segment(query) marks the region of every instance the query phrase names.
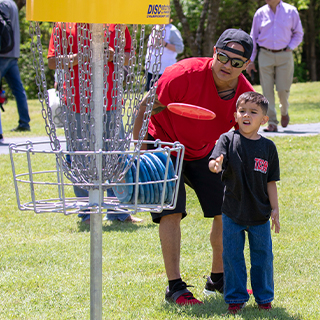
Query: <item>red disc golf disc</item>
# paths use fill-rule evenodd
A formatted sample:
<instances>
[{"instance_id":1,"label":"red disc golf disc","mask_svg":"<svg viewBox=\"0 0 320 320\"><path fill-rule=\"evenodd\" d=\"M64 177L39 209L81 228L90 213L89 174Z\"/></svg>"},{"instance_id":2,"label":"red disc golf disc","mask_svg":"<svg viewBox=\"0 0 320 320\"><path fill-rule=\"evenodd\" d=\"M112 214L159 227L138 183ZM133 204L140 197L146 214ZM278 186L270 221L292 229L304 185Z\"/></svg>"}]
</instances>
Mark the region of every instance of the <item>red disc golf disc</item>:
<instances>
[{"instance_id":1,"label":"red disc golf disc","mask_svg":"<svg viewBox=\"0 0 320 320\"><path fill-rule=\"evenodd\" d=\"M181 103L171 103L166 107L172 112L179 115L190 118L200 120L211 120L215 118L216 116L214 112L210 110L197 106L189 104Z\"/></svg>"}]
</instances>

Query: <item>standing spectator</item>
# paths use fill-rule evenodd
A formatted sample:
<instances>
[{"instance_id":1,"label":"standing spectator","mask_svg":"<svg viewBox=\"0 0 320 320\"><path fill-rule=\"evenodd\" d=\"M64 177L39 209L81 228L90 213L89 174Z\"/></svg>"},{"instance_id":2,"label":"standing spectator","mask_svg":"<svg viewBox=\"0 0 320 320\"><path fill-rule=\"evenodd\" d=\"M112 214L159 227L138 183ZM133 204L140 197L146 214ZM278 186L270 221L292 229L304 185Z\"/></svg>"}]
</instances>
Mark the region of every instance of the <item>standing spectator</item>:
<instances>
[{"instance_id":1,"label":"standing spectator","mask_svg":"<svg viewBox=\"0 0 320 320\"><path fill-rule=\"evenodd\" d=\"M158 82L153 110L145 140L154 140L159 139L165 142L173 142L178 141L185 146L185 152L176 208L172 210L164 210L160 213L151 213L153 222L159 223L159 233L166 272L169 283L165 296L166 300L180 305L200 303L187 288L186 283L182 281L180 271L181 221L186 215L186 196L185 183L194 189L197 195L205 217L213 219L210 235L213 256L211 270L211 275L207 277L207 282L205 286L205 294L212 294L216 292L223 292L222 231L221 207L223 196L223 187L220 176L210 172L208 166L208 159L216 142L222 133L229 131L236 124L234 116L237 98L245 92L254 90L242 73L247 68L252 51L252 39L247 33L239 29L228 29L221 34L213 50L213 58L196 58L184 59L167 68ZM178 102L200 106L216 113L216 119L205 121L185 118L169 111L166 106L174 102ZM139 136L148 100L148 93L141 103L134 127L133 134L136 140ZM172 154L172 160L175 164L175 158Z\"/></svg>"},{"instance_id":2,"label":"standing spectator","mask_svg":"<svg viewBox=\"0 0 320 320\"><path fill-rule=\"evenodd\" d=\"M3 143L4 141L2 126L1 119L1 112L4 112L3 104L5 104L7 100L6 95L5 97L5 93L2 89L2 85L0 82L0 110L1 108L0 113L0 143Z\"/></svg>"},{"instance_id":3,"label":"standing spectator","mask_svg":"<svg viewBox=\"0 0 320 320\"><path fill-rule=\"evenodd\" d=\"M224 299L229 305L229 313L235 314L243 308L249 299L249 295L247 291L247 273L244 255L245 233L248 233L251 262L250 274L253 294L260 310L268 310L272 308L271 303L274 298L273 261L272 244L270 228L270 216L272 221L271 229L275 228L275 232L279 234L280 228L278 201L276 181L280 180L279 160L276 147L272 141L257 134L261 124L265 124L268 120L267 112L268 102L264 96L255 92L246 92L239 97L235 117L240 129L221 135L209 159L209 169L216 174L222 171L222 180L225 186L222 209L223 231L223 261L225 276Z\"/></svg>"},{"instance_id":4,"label":"standing spectator","mask_svg":"<svg viewBox=\"0 0 320 320\"><path fill-rule=\"evenodd\" d=\"M15 128L10 131L20 132L21 131L30 131L30 126L29 124L30 120L27 101L27 97L20 77L20 73L18 65L18 59L20 56L20 35L19 18L18 9L16 3L12 0L0 0L0 9L6 17L10 19L14 34L14 46L12 50L8 53L0 54L0 75L1 79L4 77L10 88L16 100L19 117L19 125Z\"/></svg>"},{"instance_id":5,"label":"standing spectator","mask_svg":"<svg viewBox=\"0 0 320 320\"><path fill-rule=\"evenodd\" d=\"M165 26L164 35L163 53L161 56L161 67L159 71L159 79L164 71L166 67L170 66L176 62L176 58L179 53L183 52L184 48L183 40L180 32L174 25L170 23ZM146 91L150 91L150 83L153 76L153 72L156 71L152 69L156 60L156 45L155 41L158 40L154 38L154 34L150 34L148 42L148 47L146 57L146 61L149 57L150 63L148 71L148 76L146 86ZM158 28L160 26L155 26Z\"/></svg>"},{"instance_id":6,"label":"standing spectator","mask_svg":"<svg viewBox=\"0 0 320 320\"><path fill-rule=\"evenodd\" d=\"M66 32L66 37L72 36L73 40L72 42L73 46L68 48L68 52L72 52L72 55L69 55L70 61L70 68L73 68L75 93L76 117L77 124L76 127L78 136L81 137L80 106L80 102L78 66L78 50L77 33L78 23L67 23ZM107 93L108 104L107 108L107 112L110 113L112 102L112 95L113 81L112 81L114 69L113 59L114 57L114 42L116 34L116 24L110 24L108 29L110 41L109 46L109 55L110 53L108 64L109 70L109 74L107 79L109 86ZM142 220L129 214L107 214L105 219L113 221L116 220L130 222L134 223L143 221ZM56 69L56 62L54 42L54 31L52 31L48 53L48 65L50 69ZM125 33L126 42L125 49L125 64L127 64L131 47L131 37L128 28L126 28ZM74 185L74 192L77 197L88 197L88 191ZM79 216L85 224L90 224L90 214L79 214ZM113 190L108 189L106 194L110 197L114 196ZM62 27L61 23L58 23L59 33L62 34ZM107 115L108 121L110 121L111 115ZM121 129L123 132L123 127ZM107 126L109 126L108 122Z\"/></svg>"},{"instance_id":7,"label":"standing spectator","mask_svg":"<svg viewBox=\"0 0 320 320\"><path fill-rule=\"evenodd\" d=\"M269 102L268 114L269 118L268 127L263 130L267 132L278 132L277 126L278 122L276 113L275 102L274 85L275 83L280 103L281 121L282 127L287 127L290 119L288 113L290 88L293 80L294 64L292 51L300 44L303 38L303 31L298 11L295 7L280 0L266 0L266 5L258 9L254 15L251 32L250 34L253 40L254 49L251 58L251 62L247 68L247 73L251 74L252 70L257 73L254 63L256 56L258 56L260 83L262 87L263 93Z\"/></svg>"}]
</instances>

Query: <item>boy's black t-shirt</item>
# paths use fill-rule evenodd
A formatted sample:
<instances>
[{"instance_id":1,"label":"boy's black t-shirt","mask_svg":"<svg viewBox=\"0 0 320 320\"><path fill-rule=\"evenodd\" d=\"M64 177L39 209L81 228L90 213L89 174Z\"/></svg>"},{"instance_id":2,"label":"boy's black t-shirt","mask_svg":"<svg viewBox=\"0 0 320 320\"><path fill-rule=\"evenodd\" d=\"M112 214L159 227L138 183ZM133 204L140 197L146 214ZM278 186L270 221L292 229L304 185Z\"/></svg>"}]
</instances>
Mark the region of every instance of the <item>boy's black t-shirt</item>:
<instances>
[{"instance_id":1,"label":"boy's black t-shirt","mask_svg":"<svg viewBox=\"0 0 320 320\"><path fill-rule=\"evenodd\" d=\"M238 224L245 225L258 225L266 223L269 219L271 214L271 208L267 191L267 182L280 180L280 172L278 155L276 147L272 141L261 136L260 140L254 140L248 139L241 135L238 130L221 135L209 159L215 159L222 154L224 155L222 170L222 181L225 186L222 212Z\"/></svg>"}]
</instances>

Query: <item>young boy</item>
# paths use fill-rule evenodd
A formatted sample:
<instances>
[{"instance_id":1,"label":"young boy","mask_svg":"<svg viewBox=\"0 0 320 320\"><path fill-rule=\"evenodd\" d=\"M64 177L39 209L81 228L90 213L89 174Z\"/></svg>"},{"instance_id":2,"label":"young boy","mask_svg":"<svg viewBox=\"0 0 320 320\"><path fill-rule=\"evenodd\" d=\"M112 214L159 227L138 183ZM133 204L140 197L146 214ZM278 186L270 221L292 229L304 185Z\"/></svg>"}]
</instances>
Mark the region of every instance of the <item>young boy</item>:
<instances>
[{"instance_id":1,"label":"young boy","mask_svg":"<svg viewBox=\"0 0 320 320\"><path fill-rule=\"evenodd\" d=\"M279 160L275 144L270 140L263 137L258 134L259 127L268 121L267 111L268 107L268 100L262 95L255 92L247 92L238 97L236 106L235 119L239 126L239 130L226 133L221 135L210 157L209 164L209 169L215 173L222 171L222 181L225 185L222 209L223 233L223 260L225 281L224 290L224 301L229 304L229 313L235 314L244 307L249 298L247 290L247 274L244 256L245 230L248 234L251 263L251 285L255 299L260 309L271 309L271 302L274 297L273 264L272 242L269 217L271 216L272 226L276 233L280 232L279 214L276 181L280 180Z\"/></svg>"}]
</instances>

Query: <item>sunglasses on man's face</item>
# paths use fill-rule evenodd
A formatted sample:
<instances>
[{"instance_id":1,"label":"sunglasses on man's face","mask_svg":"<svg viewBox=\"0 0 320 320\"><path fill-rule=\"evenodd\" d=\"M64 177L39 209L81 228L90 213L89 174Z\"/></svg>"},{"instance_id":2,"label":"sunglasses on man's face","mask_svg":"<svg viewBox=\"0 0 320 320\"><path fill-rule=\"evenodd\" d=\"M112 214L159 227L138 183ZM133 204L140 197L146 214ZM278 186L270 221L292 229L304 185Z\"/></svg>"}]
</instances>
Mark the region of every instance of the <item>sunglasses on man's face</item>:
<instances>
[{"instance_id":1,"label":"sunglasses on man's face","mask_svg":"<svg viewBox=\"0 0 320 320\"><path fill-rule=\"evenodd\" d=\"M226 64L230 59L231 63L231 66L235 68L239 68L243 67L243 65L249 60L245 61L244 61L238 58L231 58L226 54L222 52L217 52L217 57L218 61L224 64Z\"/></svg>"}]
</instances>

